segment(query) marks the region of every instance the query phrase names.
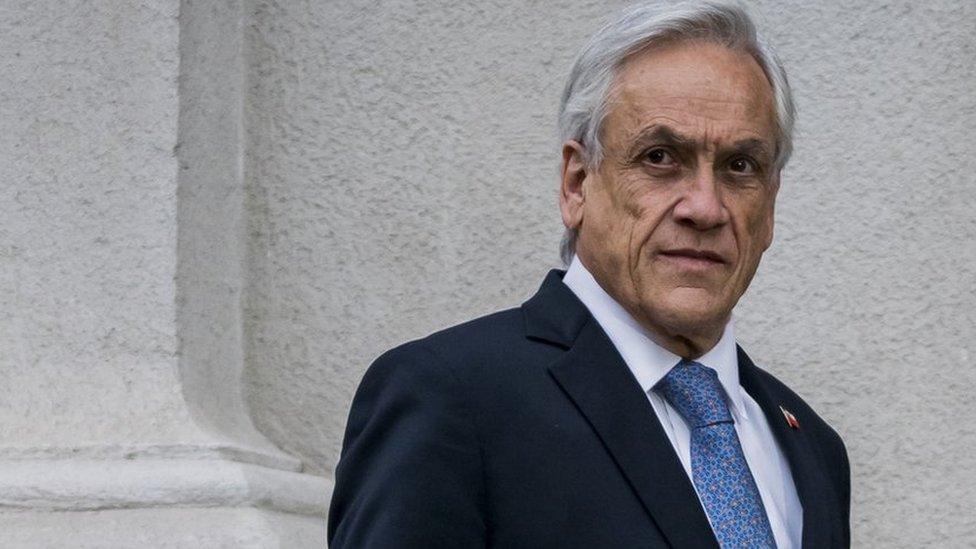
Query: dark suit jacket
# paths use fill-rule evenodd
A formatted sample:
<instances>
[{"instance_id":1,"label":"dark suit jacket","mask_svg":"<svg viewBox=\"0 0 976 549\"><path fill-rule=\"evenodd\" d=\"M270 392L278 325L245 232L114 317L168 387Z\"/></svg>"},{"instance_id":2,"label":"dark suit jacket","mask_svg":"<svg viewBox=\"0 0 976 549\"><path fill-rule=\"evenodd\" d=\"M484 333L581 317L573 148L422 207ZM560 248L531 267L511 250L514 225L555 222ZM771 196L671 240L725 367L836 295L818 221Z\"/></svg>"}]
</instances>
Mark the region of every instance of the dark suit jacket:
<instances>
[{"instance_id":1,"label":"dark suit jacket","mask_svg":"<svg viewBox=\"0 0 976 549\"><path fill-rule=\"evenodd\" d=\"M718 547L692 485L647 398L607 336L580 301L561 281L562 271L552 271L536 295L519 308L495 313L396 348L379 357L364 376L351 408L329 518L329 540L332 548L584 547L589 548ZM803 546L811 549L849 546L849 464L841 438L792 391L758 367L739 349L740 381L763 410L790 465L803 510ZM789 427L779 406L791 411L799 421L799 430Z\"/></svg>"}]
</instances>

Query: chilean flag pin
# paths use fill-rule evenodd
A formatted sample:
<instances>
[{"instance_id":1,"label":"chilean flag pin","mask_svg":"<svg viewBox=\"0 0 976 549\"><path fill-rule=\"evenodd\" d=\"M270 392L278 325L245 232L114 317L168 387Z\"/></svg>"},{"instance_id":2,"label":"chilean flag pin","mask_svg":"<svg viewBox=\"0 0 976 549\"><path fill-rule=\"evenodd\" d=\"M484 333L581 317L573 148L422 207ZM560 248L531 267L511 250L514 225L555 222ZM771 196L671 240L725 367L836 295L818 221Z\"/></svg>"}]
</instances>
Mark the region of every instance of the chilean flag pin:
<instances>
[{"instance_id":1,"label":"chilean flag pin","mask_svg":"<svg viewBox=\"0 0 976 549\"><path fill-rule=\"evenodd\" d=\"M795 429L799 429L800 426L798 421L792 413L781 406L779 407L783 414L785 418L787 423L791 428Z\"/></svg>"}]
</instances>

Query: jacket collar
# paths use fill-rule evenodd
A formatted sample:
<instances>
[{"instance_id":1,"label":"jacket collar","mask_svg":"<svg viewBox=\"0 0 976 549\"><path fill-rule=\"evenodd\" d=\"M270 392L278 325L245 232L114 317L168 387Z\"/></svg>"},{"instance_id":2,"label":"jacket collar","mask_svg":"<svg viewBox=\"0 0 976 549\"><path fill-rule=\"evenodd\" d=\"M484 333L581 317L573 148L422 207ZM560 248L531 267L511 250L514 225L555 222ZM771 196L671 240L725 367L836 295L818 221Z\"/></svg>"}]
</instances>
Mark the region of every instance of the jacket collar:
<instances>
[{"instance_id":1,"label":"jacket collar","mask_svg":"<svg viewBox=\"0 0 976 549\"><path fill-rule=\"evenodd\" d=\"M591 318L589 312L583 304L561 280L566 271L553 269L549 272L536 294L522 305L525 323L526 334L529 338L543 340L567 348L572 346L584 324Z\"/></svg>"}]
</instances>

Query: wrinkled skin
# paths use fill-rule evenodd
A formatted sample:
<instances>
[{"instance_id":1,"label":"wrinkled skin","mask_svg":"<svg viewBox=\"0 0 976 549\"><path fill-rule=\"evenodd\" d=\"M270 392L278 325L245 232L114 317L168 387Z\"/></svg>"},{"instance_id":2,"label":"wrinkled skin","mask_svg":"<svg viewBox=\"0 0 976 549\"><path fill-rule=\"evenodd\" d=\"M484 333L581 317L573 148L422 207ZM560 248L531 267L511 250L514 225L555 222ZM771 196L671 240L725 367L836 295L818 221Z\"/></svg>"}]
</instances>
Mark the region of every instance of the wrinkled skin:
<instances>
[{"instance_id":1,"label":"wrinkled skin","mask_svg":"<svg viewBox=\"0 0 976 549\"><path fill-rule=\"evenodd\" d=\"M734 306L747 288L773 236L774 204L779 185L779 173L775 166L776 134L773 93L761 68L750 55L711 43L684 42L640 53L627 60L618 71L611 93L610 106L602 128L603 158L596 170L586 164L584 147L574 140L564 143L560 206L565 226L579 230L576 254L605 291L623 306L662 346L687 359L702 355L717 343Z\"/></svg>"}]
</instances>

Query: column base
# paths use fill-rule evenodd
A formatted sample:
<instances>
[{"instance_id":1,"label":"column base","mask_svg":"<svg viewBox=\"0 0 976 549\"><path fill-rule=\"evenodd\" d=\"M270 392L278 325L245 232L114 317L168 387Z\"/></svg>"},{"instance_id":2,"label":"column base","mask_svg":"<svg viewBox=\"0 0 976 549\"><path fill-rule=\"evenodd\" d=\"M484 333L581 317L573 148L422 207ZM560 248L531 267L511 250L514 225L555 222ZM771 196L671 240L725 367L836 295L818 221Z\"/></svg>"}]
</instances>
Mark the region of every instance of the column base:
<instances>
[{"instance_id":1,"label":"column base","mask_svg":"<svg viewBox=\"0 0 976 549\"><path fill-rule=\"evenodd\" d=\"M67 547L83 549L104 548L136 548L194 549L207 548L260 549L324 548L326 544L326 521L321 517L289 514L254 508L171 508L150 509L116 509L96 511L47 512L41 511L16 511L0 512L0 546L12 549Z\"/></svg>"},{"instance_id":2,"label":"column base","mask_svg":"<svg viewBox=\"0 0 976 549\"><path fill-rule=\"evenodd\" d=\"M231 447L193 447L170 446L123 449L92 448L77 451L78 457L66 457L63 450L34 450L13 459L10 452L0 451L0 547L56 547L69 542L72 547L317 547L325 546L326 516L332 489L329 479L299 472L300 464L291 457Z\"/></svg>"}]
</instances>

